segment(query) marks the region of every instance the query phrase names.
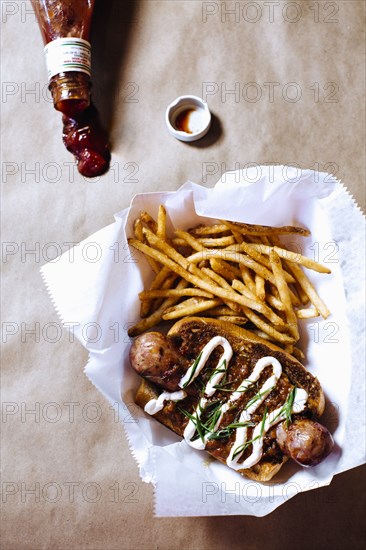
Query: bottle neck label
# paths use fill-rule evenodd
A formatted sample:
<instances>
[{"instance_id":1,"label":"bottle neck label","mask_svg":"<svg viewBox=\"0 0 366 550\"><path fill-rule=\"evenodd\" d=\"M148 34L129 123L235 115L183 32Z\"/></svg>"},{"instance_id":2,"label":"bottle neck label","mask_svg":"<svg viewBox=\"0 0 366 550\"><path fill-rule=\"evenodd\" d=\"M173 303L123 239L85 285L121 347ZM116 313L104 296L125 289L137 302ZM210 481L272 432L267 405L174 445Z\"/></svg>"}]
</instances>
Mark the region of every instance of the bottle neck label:
<instances>
[{"instance_id":1,"label":"bottle neck label","mask_svg":"<svg viewBox=\"0 0 366 550\"><path fill-rule=\"evenodd\" d=\"M66 38L59 38L48 43L44 48L48 73L48 78L50 79L57 74L66 72L75 71L82 72L91 75L91 46L89 42L80 38L68 37Z\"/></svg>"}]
</instances>

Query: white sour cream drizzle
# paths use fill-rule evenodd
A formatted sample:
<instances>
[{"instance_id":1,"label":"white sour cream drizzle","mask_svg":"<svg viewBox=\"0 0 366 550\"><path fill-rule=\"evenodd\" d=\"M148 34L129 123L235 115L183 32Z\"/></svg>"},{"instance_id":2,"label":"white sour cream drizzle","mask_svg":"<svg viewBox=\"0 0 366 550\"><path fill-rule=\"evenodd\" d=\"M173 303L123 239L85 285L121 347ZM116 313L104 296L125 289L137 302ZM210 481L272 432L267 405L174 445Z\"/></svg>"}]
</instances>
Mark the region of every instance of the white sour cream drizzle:
<instances>
[{"instance_id":1,"label":"white sour cream drizzle","mask_svg":"<svg viewBox=\"0 0 366 550\"><path fill-rule=\"evenodd\" d=\"M144 409L148 414L153 415L162 410L164 406L164 402L168 400L176 402L181 400L185 398L187 394L182 390L170 393L168 392L164 392L156 399L152 399L145 405Z\"/></svg>"},{"instance_id":2,"label":"white sour cream drizzle","mask_svg":"<svg viewBox=\"0 0 366 550\"><path fill-rule=\"evenodd\" d=\"M224 376L233 353L230 343L224 337L216 336L207 343L199 357L187 371L179 383L179 387L184 388L195 380L204 367L211 353L216 347L220 346L225 350L205 388L204 395L200 400L184 431L183 437L189 445L197 449L203 450L212 434L217 432L224 415L236 400L258 380L263 370L271 365L274 373L267 379L254 398L250 399L240 416L238 423L250 422L253 415L276 385L282 373L282 366L276 358L268 356L260 358L257 362L252 373L248 378L243 380L236 390L230 395L228 400L220 408L220 413L212 431L205 434L202 438L192 439L196 432L196 422L201 416L208 402L207 398L212 396L216 391L216 387ZM254 428L251 441L252 447L252 453L242 462L238 462L243 454L247 440L247 426L236 427L236 438L226 462L229 467L236 470L253 467L261 459L263 451L263 443L266 432L272 427L286 418L286 413L282 405L262 419ZM183 389L172 393L164 392L156 399L152 399L146 404L144 409L148 414L152 415L163 409L165 401L170 400L176 402L186 398L186 393ZM309 394L304 390L296 387L291 412L296 413L303 411Z\"/></svg>"}]
</instances>

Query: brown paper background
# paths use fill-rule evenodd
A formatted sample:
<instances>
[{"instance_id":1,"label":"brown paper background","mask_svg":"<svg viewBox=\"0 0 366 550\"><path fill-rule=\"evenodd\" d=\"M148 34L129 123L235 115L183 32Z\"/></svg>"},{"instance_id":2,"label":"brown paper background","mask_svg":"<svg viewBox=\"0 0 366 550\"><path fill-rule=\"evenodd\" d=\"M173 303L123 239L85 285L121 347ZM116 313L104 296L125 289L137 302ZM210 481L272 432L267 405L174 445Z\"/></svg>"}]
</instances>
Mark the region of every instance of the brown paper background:
<instances>
[{"instance_id":1,"label":"brown paper background","mask_svg":"<svg viewBox=\"0 0 366 550\"><path fill-rule=\"evenodd\" d=\"M164 519L153 518L153 487L142 483L122 429L109 406L83 374L87 352L63 330L39 274L40 265L112 221L113 213L127 206L135 192L177 189L187 178L211 187L224 171L256 164L290 164L332 172L342 179L361 206L365 206L364 28L365 2L359 1L314 2L305 0L272 2L273 19L267 2L254 2L146 1L134 2L100 0L96 9L93 33L94 94L113 143L112 170L98 181L87 181L71 170L72 158L62 146L60 116L54 111L46 93L46 73L39 31L27 1L1 2L2 34L2 236L8 256L3 256L2 320L3 324L2 387L3 408L15 414L3 415L1 426L2 498L1 547L7 550L30 549L176 549L263 548L282 549L290 547L324 549L361 548L363 544L364 468L359 468L335 477L330 487L299 495L265 518L239 517ZM167 133L164 120L165 107L177 96L187 93L204 95L207 83L220 91L206 97L215 119L210 133L194 146L178 142ZM225 17L224 8L236 6L240 14ZM240 97L219 92L234 89L239 86ZM256 102L250 101L256 88L263 96ZM274 98L269 97L269 82L274 83ZM290 101L296 92L302 95L297 102ZM205 19L206 10L218 11ZM318 85L319 98L313 96Z\"/></svg>"}]
</instances>

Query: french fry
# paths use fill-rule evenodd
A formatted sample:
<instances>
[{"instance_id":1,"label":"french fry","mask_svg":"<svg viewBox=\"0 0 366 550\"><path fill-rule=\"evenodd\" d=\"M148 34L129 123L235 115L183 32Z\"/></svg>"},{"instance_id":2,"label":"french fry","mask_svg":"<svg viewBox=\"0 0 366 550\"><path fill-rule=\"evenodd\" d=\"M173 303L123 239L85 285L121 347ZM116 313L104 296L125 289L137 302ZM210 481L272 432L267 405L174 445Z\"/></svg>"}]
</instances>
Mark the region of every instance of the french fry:
<instances>
[{"instance_id":1,"label":"french fry","mask_svg":"<svg viewBox=\"0 0 366 550\"><path fill-rule=\"evenodd\" d=\"M223 223L232 233L237 243L242 243L244 239L242 234L229 222L227 221L223 221Z\"/></svg>"},{"instance_id":2,"label":"french fry","mask_svg":"<svg viewBox=\"0 0 366 550\"><path fill-rule=\"evenodd\" d=\"M161 321L164 311L178 302L180 298L176 297L174 298L167 298L160 306L160 307L147 317L143 319L128 329L128 335L131 337L135 337L156 325ZM185 288L188 284L185 280L181 280L178 284L176 288L181 289Z\"/></svg>"},{"instance_id":3,"label":"french fry","mask_svg":"<svg viewBox=\"0 0 366 550\"><path fill-rule=\"evenodd\" d=\"M318 272L327 274L331 273L331 270L325 266L306 257L299 253L293 252L289 250L278 247L277 246L271 247L267 245L259 244L250 244L246 245L257 251L261 253L269 255L272 247L278 255L282 258L292 263L299 264L303 266Z\"/></svg>"},{"instance_id":4,"label":"french fry","mask_svg":"<svg viewBox=\"0 0 366 550\"><path fill-rule=\"evenodd\" d=\"M309 302L309 297L295 277L295 280L294 287L299 298L299 302L298 304L292 303L295 305L300 306L300 305L304 306L308 304ZM285 262L290 272L295 276L292 268L294 264L285 260Z\"/></svg>"},{"instance_id":5,"label":"french fry","mask_svg":"<svg viewBox=\"0 0 366 550\"><path fill-rule=\"evenodd\" d=\"M187 246L187 242L184 239L176 237L172 239L171 240L171 244L175 247L185 247Z\"/></svg>"},{"instance_id":6,"label":"french fry","mask_svg":"<svg viewBox=\"0 0 366 550\"><path fill-rule=\"evenodd\" d=\"M258 300L258 298L254 295L248 293L250 292L241 281L237 280L232 281L232 288L240 292L247 302L243 309L244 314L249 318L248 309L254 310L260 313L274 324L280 327L284 326L285 324L281 318L266 304Z\"/></svg>"},{"instance_id":7,"label":"french fry","mask_svg":"<svg viewBox=\"0 0 366 550\"><path fill-rule=\"evenodd\" d=\"M315 318L319 316L320 315L318 311L314 308L307 308L305 309L299 309L296 311L296 315L298 319L306 319Z\"/></svg>"},{"instance_id":8,"label":"french fry","mask_svg":"<svg viewBox=\"0 0 366 550\"><path fill-rule=\"evenodd\" d=\"M143 227L140 219L136 220L136 221L134 225L134 231L136 238L142 242L145 242L145 240L143 232ZM157 262L152 258L146 257L148 258L146 258L151 267L156 274L161 270L159 263Z\"/></svg>"},{"instance_id":9,"label":"french fry","mask_svg":"<svg viewBox=\"0 0 366 550\"><path fill-rule=\"evenodd\" d=\"M212 301L204 298L195 296L196 297L191 297L187 298L182 301L178 302L171 307L167 308L167 312L169 310L174 310L184 309L188 307L195 306L195 305L209 301ZM221 303L218 305L222 305L222 303L218 298L217 300ZM216 297L212 299L216 300ZM215 307L217 306L212 306Z\"/></svg>"},{"instance_id":10,"label":"french fry","mask_svg":"<svg viewBox=\"0 0 366 550\"><path fill-rule=\"evenodd\" d=\"M156 275L150 286L150 290L161 289L164 284L166 280L172 273L168 268L164 266ZM151 312L152 302L150 301L145 301L141 306L140 316L143 318L148 316Z\"/></svg>"},{"instance_id":11,"label":"french fry","mask_svg":"<svg viewBox=\"0 0 366 550\"><path fill-rule=\"evenodd\" d=\"M158 239L150 230L144 228L144 233L151 244L166 253L168 257L175 261L182 267L186 269L194 275L201 278L211 285L213 280L216 286L220 286L227 289L230 293L232 290L229 284L225 287L222 280L218 280L214 273L208 273L204 268L200 269L193 263L189 264L189 260L193 257L183 258L180 254L167 244ZM196 240L186 232L180 231L175 233L185 239L193 247L197 247ZM232 309L238 313L240 313L241 309L239 305L234 302L222 296L223 301ZM206 250L201 245L197 246L204 249L199 252L205 254ZM198 256L194 255L195 259Z\"/></svg>"},{"instance_id":12,"label":"french fry","mask_svg":"<svg viewBox=\"0 0 366 550\"><path fill-rule=\"evenodd\" d=\"M166 240L166 210L164 206L165 205L160 204L158 212L157 229L156 233L159 238L163 240Z\"/></svg>"},{"instance_id":13,"label":"french fry","mask_svg":"<svg viewBox=\"0 0 366 550\"><path fill-rule=\"evenodd\" d=\"M164 266L164 267L161 268L159 272L151 283L150 290L158 289L161 288L164 282L172 273L168 268Z\"/></svg>"},{"instance_id":14,"label":"french fry","mask_svg":"<svg viewBox=\"0 0 366 550\"><path fill-rule=\"evenodd\" d=\"M163 313L165 309L163 303L155 312L151 314L147 317L142 319L137 323L133 326L128 329L128 335L131 337L135 337L156 325L161 321Z\"/></svg>"},{"instance_id":15,"label":"french fry","mask_svg":"<svg viewBox=\"0 0 366 550\"><path fill-rule=\"evenodd\" d=\"M226 322L230 322L241 326L246 324L248 323L248 319L247 318L243 316L230 315L228 316L224 315L220 315L215 318L219 320Z\"/></svg>"},{"instance_id":16,"label":"french fry","mask_svg":"<svg viewBox=\"0 0 366 550\"><path fill-rule=\"evenodd\" d=\"M222 260L218 260L213 257L210 261L211 268L217 273L226 279L232 282L232 280L240 278L241 274L239 269L233 266Z\"/></svg>"},{"instance_id":17,"label":"french fry","mask_svg":"<svg viewBox=\"0 0 366 550\"><path fill-rule=\"evenodd\" d=\"M240 325L251 323L255 328L251 330L282 347L298 358L303 358L302 352L294 345L299 338L298 319L311 319L321 314L326 319L330 312L315 290L300 266L322 273L331 273L328 268L302 255L286 249L278 239L281 234L305 236L309 234L308 230L292 226L276 228L266 226L227 221L221 221L210 226L200 225L187 231L176 229L173 240L167 237L167 213L164 206L160 205L156 222L147 212L141 212L134 225L135 238L128 240L129 244L143 253L155 273L151 286L139 293L142 320L129 329L129 335L134 336L149 329L163 320L171 320L201 313ZM312 307L303 308L310 300Z\"/></svg>"},{"instance_id":18,"label":"french fry","mask_svg":"<svg viewBox=\"0 0 366 550\"><path fill-rule=\"evenodd\" d=\"M330 311L322 300L317 293L314 287L309 280L302 270L300 266L294 263L292 267L293 274L304 291L308 296L310 301L313 305L319 312L325 320L330 314Z\"/></svg>"},{"instance_id":19,"label":"french fry","mask_svg":"<svg viewBox=\"0 0 366 550\"><path fill-rule=\"evenodd\" d=\"M169 320L197 314L212 308L220 304L222 300L218 299L206 300L204 299L200 300L198 299L193 302L189 300L170 308L166 309L162 317L165 320Z\"/></svg>"},{"instance_id":20,"label":"french fry","mask_svg":"<svg viewBox=\"0 0 366 550\"><path fill-rule=\"evenodd\" d=\"M222 305L223 306L218 306L207 311L206 314L214 316L234 316L237 314L230 307Z\"/></svg>"},{"instance_id":21,"label":"french fry","mask_svg":"<svg viewBox=\"0 0 366 550\"><path fill-rule=\"evenodd\" d=\"M273 275L270 270L252 258L241 253L226 249L223 250L215 249L210 250L208 249L201 252L201 260L206 259L217 258L225 261L229 261L243 265L249 268L262 277L267 280L276 285L275 279ZM192 262L192 259L189 260Z\"/></svg>"},{"instance_id":22,"label":"french fry","mask_svg":"<svg viewBox=\"0 0 366 550\"><path fill-rule=\"evenodd\" d=\"M135 239L128 239L128 244L141 251L146 255L150 256L156 259L171 271L175 272L178 275L187 280L188 283L195 284L196 279L182 267L163 253Z\"/></svg>"},{"instance_id":23,"label":"french fry","mask_svg":"<svg viewBox=\"0 0 366 550\"><path fill-rule=\"evenodd\" d=\"M162 284L160 290L165 291L170 290L168 289L173 289L175 285L178 278L178 276L174 273L170 272L170 274L165 280ZM153 300L151 307L151 312L158 308L160 305L164 300L164 298L157 298Z\"/></svg>"},{"instance_id":24,"label":"french fry","mask_svg":"<svg viewBox=\"0 0 366 550\"><path fill-rule=\"evenodd\" d=\"M279 311L284 311L284 306L280 300L272 294L266 291L266 297L265 299L269 305L273 308L278 310Z\"/></svg>"},{"instance_id":25,"label":"french fry","mask_svg":"<svg viewBox=\"0 0 366 550\"><path fill-rule=\"evenodd\" d=\"M272 268L272 270L276 280L276 284L280 297L280 299L284 306L284 311L289 328L289 332L293 337L296 342L299 338L299 333L297 323L297 319L295 313L293 309L289 291L285 278L284 272L280 258L274 249L271 249L269 257Z\"/></svg>"},{"instance_id":26,"label":"french fry","mask_svg":"<svg viewBox=\"0 0 366 550\"><path fill-rule=\"evenodd\" d=\"M143 230L150 244L162 251L166 256L191 273L195 276L202 279L208 283L212 284L212 278L205 273L194 264L189 261L191 257L185 259L183 256L167 243L160 239L148 229L144 228ZM203 250L202 253L206 253Z\"/></svg>"},{"instance_id":27,"label":"french fry","mask_svg":"<svg viewBox=\"0 0 366 550\"><path fill-rule=\"evenodd\" d=\"M195 288L177 289L170 288L162 290L149 290L140 292L139 295L140 300L144 301L149 300L156 298L177 297L202 297L212 299L213 295L210 293L200 289Z\"/></svg>"},{"instance_id":28,"label":"french fry","mask_svg":"<svg viewBox=\"0 0 366 550\"><path fill-rule=\"evenodd\" d=\"M264 266L268 269L272 269L268 258L262 254L255 248L252 247L255 245L243 242L239 245L235 247L231 246L224 250L229 250L242 251L255 260L255 261ZM287 282L295 282L294 277L289 273L285 272L285 277Z\"/></svg>"},{"instance_id":29,"label":"french fry","mask_svg":"<svg viewBox=\"0 0 366 550\"><path fill-rule=\"evenodd\" d=\"M289 287L289 291L293 307L297 307L301 305L301 303L297 295L291 290L290 285ZM268 284L269 287L273 296L279 300L280 300L279 294L276 285Z\"/></svg>"},{"instance_id":30,"label":"french fry","mask_svg":"<svg viewBox=\"0 0 366 550\"><path fill-rule=\"evenodd\" d=\"M246 300L246 305L243 304L241 310L246 313L247 308L257 311L263 315L276 325L285 323L279 323L280 317L271 310L267 305L260 302L255 295L249 296L245 289L243 296ZM238 290L235 287L235 283L238 282L240 286L242 283L239 281L234 280L231 287L225 279L211 270L207 269L202 269L207 275L211 274L211 277L221 286L229 291L233 289ZM235 312L236 308L228 304Z\"/></svg>"},{"instance_id":31,"label":"french fry","mask_svg":"<svg viewBox=\"0 0 366 550\"><path fill-rule=\"evenodd\" d=\"M192 247L192 249L198 252L204 251L206 249L204 245L196 238L186 231L177 230L176 229L175 234L176 236L184 241Z\"/></svg>"},{"instance_id":32,"label":"french fry","mask_svg":"<svg viewBox=\"0 0 366 550\"><path fill-rule=\"evenodd\" d=\"M300 301L303 306L307 305L309 302L309 298L307 294L304 291L298 282L295 279L294 287L298 296L299 296Z\"/></svg>"},{"instance_id":33,"label":"french fry","mask_svg":"<svg viewBox=\"0 0 366 550\"><path fill-rule=\"evenodd\" d=\"M214 271L212 269L206 268L202 268L202 272L212 279L216 283L220 286L229 290L231 290L231 287L229 283L222 277ZM238 313L242 312L241 311L241 307L237 304L231 301L225 301L226 305L235 312Z\"/></svg>"},{"instance_id":34,"label":"french fry","mask_svg":"<svg viewBox=\"0 0 366 550\"><path fill-rule=\"evenodd\" d=\"M142 223L140 219L137 219L134 224L134 233L137 239L141 241L141 242L145 242ZM151 302L145 302L140 304L140 314L141 318L147 317L150 311ZM147 260L154 273L158 274L161 270L160 265L152 258L146 256L146 260Z\"/></svg>"},{"instance_id":35,"label":"french fry","mask_svg":"<svg viewBox=\"0 0 366 550\"><path fill-rule=\"evenodd\" d=\"M256 300L257 298L255 292L251 292L248 287L239 280L234 280L232 283L232 287L239 292L245 296L252 299L252 300ZM273 299L267 300L269 305L270 305L279 311L283 311L284 307L282 303L273 296L269 297Z\"/></svg>"},{"instance_id":36,"label":"french fry","mask_svg":"<svg viewBox=\"0 0 366 550\"><path fill-rule=\"evenodd\" d=\"M198 241L200 243L206 248L225 247L229 246L235 243L235 238L232 236L222 236L224 237L214 238L199 238Z\"/></svg>"},{"instance_id":37,"label":"french fry","mask_svg":"<svg viewBox=\"0 0 366 550\"><path fill-rule=\"evenodd\" d=\"M233 288L248 298L257 301L258 299L256 293L251 291L245 284L243 284L241 280L235 279L232 282L232 288Z\"/></svg>"},{"instance_id":38,"label":"french fry","mask_svg":"<svg viewBox=\"0 0 366 550\"><path fill-rule=\"evenodd\" d=\"M246 244L263 244L262 241L262 237L250 235L245 235L245 240L243 241L248 243Z\"/></svg>"},{"instance_id":39,"label":"french fry","mask_svg":"<svg viewBox=\"0 0 366 550\"><path fill-rule=\"evenodd\" d=\"M233 245L224 249L205 249L195 252L186 259L192 264L197 264L202 261L209 260L213 258L219 260L219 261L230 262L237 264L239 269L243 265L262 275L265 278L274 283L273 274L265 267L254 260L250 257L243 254L237 249L234 248L240 245Z\"/></svg>"},{"instance_id":40,"label":"french fry","mask_svg":"<svg viewBox=\"0 0 366 550\"><path fill-rule=\"evenodd\" d=\"M200 225L196 227L189 230L189 233L195 236L208 235L214 235L226 232L227 231L227 227L224 223L222 224L216 224L209 226L204 225Z\"/></svg>"},{"instance_id":41,"label":"french fry","mask_svg":"<svg viewBox=\"0 0 366 550\"><path fill-rule=\"evenodd\" d=\"M239 267L241 274L242 279L245 284L254 295L256 294L256 286L250 271L249 268L241 264L240 263Z\"/></svg>"},{"instance_id":42,"label":"french fry","mask_svg":"<svg viewBox=\"0 0 366 550\"><path fill-rule=\"evenodd\" d=\"M266 294L265 289L265 282L264 278L257 274L255 276L255 280L256 294L259 300L264 301L265 299Z\"/></svg>"},{"instance_id":43,"label":"french fry","mask_svg":"<svg viewBox=\"0 0 366 550\"><path fill-rule=\"evenodd\" d=\"M250 308L251 306L254 309L263 308L263 305L258 303L253 300L249 300L243 296L236 293L232 290L227 290L219 286L215 286L213 282L210 283L185 269L158 250L154 249L150 246L146 245L135 239L129 239L128 242L131 246L152 257L179 275L190 283L197 286L202 289L207 291L224 300L234 301L240 305ZM267 307L271 322L275 325L280 326L284 326L283 320ZM201 271L195 266L191 264L190 268L196 268L196 270Z\"/></svg>"},{"instance_id":44,"label":"french fry","mask_svg":"<svg viewBox=\"0 0 366 550\"><path fill-rule=\"evenodd\" d=\"M262 243L263 244L267 245L271 245L270 240L268 236L263 235L263 236L260 237L260 239Z\"/></svg>"},{"instance_id":45,"label":"french fry","mask_svg":"<svg viewBox=\"0 0 366 550\"><path fill-rule=\"evenodd\" d=\"M222 221L222 223L233 229L242 233L246 235L257 235L259 236L295 234L303 236L310 236L310 231L301 227L291 226L275 227L263 225L258 225L229 221L231 222Z\"/></svg>"},{"instance_id":46,"label":"french fry","mask_svg":"<svg viewBox=\"0 0 366 550\"><path fill-rule=\"evenodd\" d=\"M152 216L145 211L142 211L139 218L142 223L144 226L149 228L152 232L156 233L157 231L158 226L156 221L152 218Z\"/></svg>"},{"instance_id":47,"label":"french fry","mask_svg":"<svg viewBox=\"0 0 366 550\"><path fill-rule=\"evenodd\" d=\"M157 237L152 231L147 228L143 228L143 232L148 241L150 245L157 248L161 251L167 256L183 268L188 270L189 262L186 258L185 259L182 255L166 242Z\"/></svg>"},{"instance_id":48,"label":"french fry","mask_svg":"<svg viewBox=\"0 0 366 550\"><path fill-rule=\"evenodd\" d=\"M251 310L249 308L244 310L244 312L249 321L250 321L257 327L265 333L274 341L279 342L284 344L288 343L292 344L294 340L293 341L293 337L286 334L280 332L270 325Z\"/></svg>"},{"instance_id":49,"label":"french fry","mask_svg":"<svg viewBox=\"0 0 366 550\"><path fill-rule=\"evenodd\" d=\"M295 289L300 301L301 302L297 303L292 299L293 305L295 306L306 305L309 301L307 294L303 290L295 278L294 287ZM271 236L271 239L267 238L268 243L263 243L272 246L276 246L282 248L281 242L277 236ZM291 267L293 264L285 259L283 259L285 265L290 273L292 273Z\"/></svg>"},{"instance_id":50,"label":"french fry","mask_svg":"<svg viewBox=\"0 0 366 550\"><path fill-rule=\"evenodd\" d=\"M145 242L145 240L142 229L143 229L142 223L140 219L138 218L134 223L134 234L136 238L142 242Z\"/></svg>"},{"instance_id":51,"label":"french fry","mask_svg":"<svg viewBox=\"0 0 366 550\"><path fill-rule=\"evenodd\" d=\"M268 334L257 328L251 329L252 333L253 332L263 339L267 340L274 343L279 344L276 339L273 338ZM283 345L282 343L281 345Z\"/></svg>"}]
</instances>

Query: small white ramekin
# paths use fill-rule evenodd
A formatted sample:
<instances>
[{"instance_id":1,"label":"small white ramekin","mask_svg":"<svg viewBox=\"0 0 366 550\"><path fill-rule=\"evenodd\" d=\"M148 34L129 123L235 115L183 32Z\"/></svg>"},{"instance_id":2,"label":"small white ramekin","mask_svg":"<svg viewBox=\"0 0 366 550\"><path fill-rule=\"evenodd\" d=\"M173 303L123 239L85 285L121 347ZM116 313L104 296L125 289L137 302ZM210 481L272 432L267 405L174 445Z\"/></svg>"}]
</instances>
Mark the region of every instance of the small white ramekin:
<instances>
[{"instance_id":1,"label":"small white ramekin","mask_svg":"<svg viewBox=\"0 0 366 550\"><path fill-rule=\"evenodd\" d=\"M207 103L197 96L189 95L181 96L174 100L167 108L165 117L168 130L176 139L187 142L191 142L202 138L209 130L211 122L211 115ZM179 116L186 112L187 112L187 117L186 124L188 131L178 128L176 122ZM195 120L191 124L192 128L189 128L189 117Z\"/></svg>"}]
</instances>

